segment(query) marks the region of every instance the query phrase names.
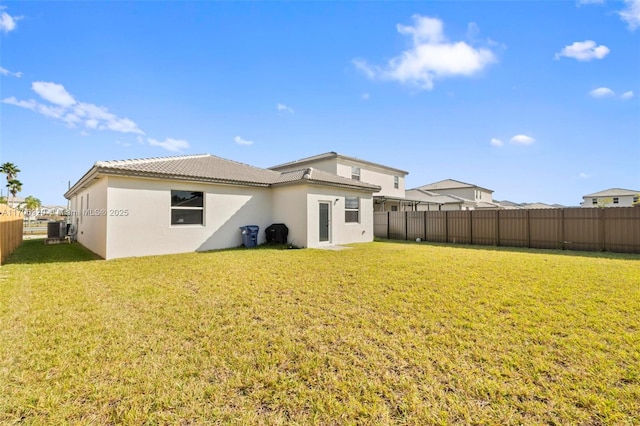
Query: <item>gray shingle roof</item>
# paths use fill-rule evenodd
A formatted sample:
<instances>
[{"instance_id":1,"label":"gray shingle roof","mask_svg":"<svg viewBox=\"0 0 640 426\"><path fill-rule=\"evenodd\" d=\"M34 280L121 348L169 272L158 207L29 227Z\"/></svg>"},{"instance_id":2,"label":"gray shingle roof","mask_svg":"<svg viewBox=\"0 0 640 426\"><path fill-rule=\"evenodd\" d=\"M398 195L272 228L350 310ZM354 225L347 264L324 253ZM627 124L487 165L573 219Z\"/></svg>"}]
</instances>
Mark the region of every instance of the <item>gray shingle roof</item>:
<instances>
[{"instance_id":1,"label":"gray shingle roof","mask_svg":"<svg viewBox=\"0 0 640 426\"><path fill-rule=\"evenodd\" d=\"M279 173L211 155L204 154L202 155L195 155L155 158L97 162L94 166L101 172L119 172L132 175L159 175L164 177L181 178L193 178L197 180L214 181L233 183L242 183L266 186L278 180Z\"/></svg>"},{"instance_id":2,"label":"gray shingle roof","mask_svg":"<svg viewBox=\"0 0 640 426\"><path fill-rule=\"evenodd\" d=\"M306 168L302 169L280 173L280 178L274 183L279 184L305 180L310 183L330 184L335 186L356 187L363 189L368 189L376 192L380 190L379 186L370 184L363 182L354 180L311 168Z\"/></svg>"},{"instance_id":3,"label":"gray shingle roof","mask_svg":"<svg viewBox=\"0 0 640 426\"><path fill-rule=\"evenodd\" d=\"M293 161L270 167L273 170L283 170L290 169L293 167L298 168L322 160L335 158L339 158L368 165L393 171L401 174L408 175L409 173L403 170L373 162L337 153L337 152L332 151L329 152L309 157Z\"/></svg>"},{"instance_id":4,"label":"gray shingle roof","mask_svg":"<svg viewBox=\"0 0 640 426\"><path fill-rule=\"evenodd\" d=\"M242 163L207 154L179 156L96 162L92 168L65 194L67 198L86 182L98 174L147 177L208 182L266 187L274 185L290 183L308 183L343 187L374 192L379 191L380 187L331 174L310 168L282 173L267 169L263 169Z\"/></svg>"},{"instance_id":5,"label":"gray shingle roof","mask_svg":"<svg viewBox=\"0 0 640 426\"><path fill-rule=\"evenodd\" d=\"M592 197L602 197L623 196L632 196L639 195L640 191L636 190L632 190L617 188L613 188L583 196L583 198Z\"/></svg>"},{"instance_id":6,"label":"gray shingle roof","mask_svg":"<svg viewBox=\"0 0 640 426\"><path fill-rule=\"evenodd\" d=\"M476 188L491 192L495 191L485 188L452 179L446 179L444 180L428 184L415 188L415 189L436 191L445 189L468 188Z\"/></svg>"}]
</instances>

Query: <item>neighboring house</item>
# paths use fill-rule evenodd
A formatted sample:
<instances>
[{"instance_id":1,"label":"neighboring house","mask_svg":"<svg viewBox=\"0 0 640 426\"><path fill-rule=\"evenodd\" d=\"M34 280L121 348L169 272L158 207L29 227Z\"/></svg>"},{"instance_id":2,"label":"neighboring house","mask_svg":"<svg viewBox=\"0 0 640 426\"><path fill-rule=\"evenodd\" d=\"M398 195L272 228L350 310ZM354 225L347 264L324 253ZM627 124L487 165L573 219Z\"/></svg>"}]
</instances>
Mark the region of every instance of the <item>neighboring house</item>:
<instances>
[{"instance_id":1,"label":"neighboring house","mask_svg":"<svg viewBox=\"0 0 640 426\"><path fill-rule=\"evenodd\" d=\"M271 170L282 172L298 169L302 167L310 167L350 179L379 186L380 190L373 194L374 202L374 210L379 211L384 211L412 209L412 201L405 198L405 179L409 172L403 170L333 152L325 153L270 167Z\"/></svg>"},{"instance_id":2,"label":"neighboring house","mask_svg":"<svg viewBox=\"0 0 640 426\"><path fill-rule=\"evenodd\" d=\"M436 211L459 210L467 210L475 206L475 204L469 200L456 196L439 194L435 192L418 189L406 190L406 197L413 200L417 200L415 211Z\"/></svg>"},{"instance_id":3,"label":"neighboring house","mask_svg":"<svg viewBox=\"0 0 640 426\"><path fill-rule=\"evenodd\" d=\"M25 198L18 196L13 197L10 193L7 197L6 195L5 197L7 201L7 205L12 208L17 209L21 208L25 202Z\"/></svg>"},{"instance_id":4,"label":"neighboring house","mask_svg":"<svg viewBox=\"0 0 640 426\"><path fill-rule=\"evenodd\" d=\"M451 179L444 180L421 186L407 192L415 195L419 191L426 193L433 193L457 198L462 202L457 205L460 207L455 210L491 209L499 209L502 207L498 204L493 202L492 195L494 191L475 185Z\"/></svg>"},{"instance_id":5,"label":"neighboring house","mask_svg":"<svg viewBox=\"0 0 640 426\"><path fill-rule=\"evenodd\" d=\"M633 205L640 200L640 191L617 188L612 188L583 196L583 202L581 203L581 207L589 208L592 207L628 207Z\"/></svg>"},{"instance_id":6,"label":"neighboring house","mask_svg":"<svg viewBox=\"0 0 640 426\"><path fill-rule=\"evenodd\" d=\"M273 223L283 223L289 228L288 243L301 247L320 247L326 245L373 241L373 194L380 191L381 187L310 167L293 168L284 172L259 168L210 155L187 155L171 157L98 162L64 194L70 202L71 218L79 242L105 259L211 250L240 246L243 241L239 226L256 225L260 227L258 243L265 242L264 229Z\"/></svg>"}]
</instances>

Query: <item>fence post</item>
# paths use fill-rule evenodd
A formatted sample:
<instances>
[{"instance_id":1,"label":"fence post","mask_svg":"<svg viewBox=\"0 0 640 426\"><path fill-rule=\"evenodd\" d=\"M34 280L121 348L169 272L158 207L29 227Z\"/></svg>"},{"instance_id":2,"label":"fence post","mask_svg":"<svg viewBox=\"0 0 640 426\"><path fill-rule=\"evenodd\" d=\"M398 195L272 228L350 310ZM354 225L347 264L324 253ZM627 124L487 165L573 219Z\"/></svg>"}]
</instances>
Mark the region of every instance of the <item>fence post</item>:
<instances>
[{"instance_id":1,"label":"fence post","mask_svg":"<svg viewBox=\"0 0 640 426\"><path fill-rule=\"evenodd\" d=\"M469 230L470 244L473 244L473 210L470 210L468 211L469 215Z\"/></svg>"},{"instance_id":2,"label":"fence post","mask_svg":"<svg viewBox=\"0 0 640 426\"><path fill-rule=\"evenodd\" d=\"M561 219L560 240L560 246L562 250L566 250L565 243L565 209L561 209Z\"/></svg>"},{"instance_id":3,"label":"fence post","mask_svg":"<svg viewBox=\"0 0 640 426\"><path fill-rule=\"evenodd\" d=\"M390 237L390 211L387 211L387 225L386 238L389 239Z\"/></svg>"},{"instance_id":4,"label":"fence post","mask_svg":"<svg viewBox=\"0 0 640 426\"><path fill-rule=\"evenodd\" d=\"M527 247L530 248L531 248L531 235L530 216L530 210L528 209L526 209L526 215L527 235Z\"/></svg>"},{"instance_id":5,"label":"fence post","mask_svg":"<svg viewBox=\"0 0 640 426\"><path fill-rule=\"evenodd\" d=\"M599 217L599 234L598 232L600 251L606 251L606 247L605 238L606 237L605 232L606 221L605 220L605 208L600 208Z\"/></svg>"},{"instance_id":6,"label":"fence post","mask_svg":"<svg viewBox=\"0 0 640 426\"><path fill-rule=\"evenodd\" d=\"M408 240L408 211L405 211L404 213L405 219L404 217L405 227L405 241Z\"/></svg>"},{"instance_id":7,"label":"fence post","mask_svg":"<svg viewBox=\"0 0 640 426\"><path fill-rule=\"evenodd\" d=\"M496 237L495 244L496 246L500 246L500 210L496 210L496 225L495 223L496 229L496 234L495 239Z\"/></svg>"},{"instance_id":8,"label":"fence post","mask_svg":"<svg viewBox=\"0 0 640 426\"><path fill-rule=\"evenodd\" d=\"M445 243L448 243L449 241L448 223L448 211L445 211Z\"/></svg>"},{"instance_id":9,"label":"fence post","mask_svg":"<svg viewBox=\"0 0 640 426\"><path fill-rule=\"evenodd\" d=\"M424 232L424 236L423 240L426 241L427 241L427 213L426 211L423 211L423 216Z\"/></svg>"}]
</instances>

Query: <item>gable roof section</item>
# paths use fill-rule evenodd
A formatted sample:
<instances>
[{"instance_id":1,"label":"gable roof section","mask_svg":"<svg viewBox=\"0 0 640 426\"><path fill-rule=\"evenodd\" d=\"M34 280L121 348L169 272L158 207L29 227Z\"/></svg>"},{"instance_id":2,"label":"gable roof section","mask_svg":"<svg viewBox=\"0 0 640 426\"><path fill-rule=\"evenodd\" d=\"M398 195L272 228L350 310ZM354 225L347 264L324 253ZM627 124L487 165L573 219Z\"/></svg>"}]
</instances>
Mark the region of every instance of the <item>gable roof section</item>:
<instances>
[{"instance_id":1,"label":"gable roof section","mask_svg":"<svg viewBox=\"0 0 640 426\"><path fill-rule=\"evenodd\" d=\"M435 204L454 204L473 203L472 201L464 199L464 198L451 195L446 195L424 190L418 189L412 189L405 192L407 197L417 201L420 201Z\"/></svg>"},{"instance_id":2,"label":"gable roof section","mask_svg":"<svg viewBox=\"0 0 640 426\"><path fill-rule=\"evenodd\" d=\"M617 188L613 188L583 196L583 198L594 197L603 197L624 196L634 196L640 194L640 191L636 191L632 190Z\"/></svg>"},{"instance_id":3,"label":"gable roof section","mask_svg":"<svg viewBox=\"0 0 640 426\"><path fill-rule=\"evenodd\" d=\"M415 188L420 190L435 191L449 189L472 188L480 189L485 191L493 193L494 191L486 188L452 179L446 179L440 181L428 184Z\"/></svg>"},{"instance_id":4,"label":"gable roof section","mask_svg":"<svg viewBox=\"0 0 640 426\"><path fill-rule=\"evenodd\" d=\"M348 156L333 151L325 153L293 161L270 167L271 170L281 170L291 168L292 166L303 167L308 164L311 164L317 161L332 159L343 159L368 165L384 169L405 175L409 175L409 172L392 167L353 157Z\"/></svg>"},{"instance_id":5,"label":"gable roof section","mask_svg":"<svg viewBox=\"0 0 640 426\"><path fill-rule=\"evenodd\" d=\"M379 186L370 184L363 182L354 180L311 168L305 168L297 170L280 173L278 180L273 184L275 185L293 183L298 183L301 181L305 181L310 184L316 184L334 186L362 190L367 190L377 192L381 189Z\"/></svg>"},{"instance_id":6,"label":"gable roof section","mask_svg":"<svg viewBox=\"0 0 640 426\"><path fill-rule=\"evenodd\" d=\"M242 163L207 154L109 161L99 161L75 184L64 194L68 199L72 194L89 183L100 175L112 175L130 177L142 177L193 181L236 185L265 187L285 183L308 183L322 185L336 186L374 192L379 191L379 187L311 169L306 169L294 172L282 173L271 170L259 168Z\"/></svg>"}]
</instances>

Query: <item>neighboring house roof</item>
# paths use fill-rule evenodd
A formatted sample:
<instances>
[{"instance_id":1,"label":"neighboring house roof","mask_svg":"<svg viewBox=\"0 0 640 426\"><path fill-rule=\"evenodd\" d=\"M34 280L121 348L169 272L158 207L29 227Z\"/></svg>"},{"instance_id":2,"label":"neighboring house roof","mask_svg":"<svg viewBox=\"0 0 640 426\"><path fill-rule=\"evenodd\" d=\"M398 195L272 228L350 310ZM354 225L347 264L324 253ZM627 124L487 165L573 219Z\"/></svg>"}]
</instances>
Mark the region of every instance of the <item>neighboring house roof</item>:
<instances>
[{"instance_id":1,"label":"neighboring house roof","mask_svg":"<svg viewBox=\"0 0 640 426\"><path fill-rule=\"evenodd\" d=\"M625 196L634 196L640 194L640 190L632 190L617 188L612 188L591 194L585 195L581 198L598 197L604 197Z\"/></svg>"},{"instance_id":2,"label":"neighboring house roof","mask_svg":"<svg viewBox=\"0 0 640 426\"><path fill-rule=\"evenodd\" d=\"M467 203L472 204L473 202L469 200L457 196L440 194L433 192L420 189L412 189L406 191L406 196L416 200L428 203L437 204L462 204Z\"/></svg>"},{"instance_id":3,"label":"neighboring house roof","mask_svg":"<svg viewBox=\"0 0 640 426\"><path fill-rule=\"evenodd\" d=\"M414 188L415 189L434 191L450 189L471 188L475 188L483 190L489 192L493 193L495 191L472 184L459 181L452 179L446 179L441 181L440 181Z\"/></svg>"},{"instance_id":4,"label":"neighboring house roof","mask_svg":"<svg viewBox=\"0 0 640 426\"><path fill-rule=\"evenodd\" d=\"M279 170L291 168L293 166L301 166L321 160L332 159L336 158L343 159L369 165L399 173L408 176L409 172L377 163L348 156L332 151L329 152L309 157L293 161L270 167L271 170Z\"/></svg>"},{"instance_id":5,"label":"neighboring house roof","mask_svg":"<svg viewBox=\"0 0 640 426\"><path fill-rule=\"evenodd\" d=\"M522 204L523 208L528 209L552 209L561 208L563 207L558 207L558 205L550 205L545 203L537 202L535 203L528 203Z\"/></svg>"},{"instance_id":6,"label":"neighboring house roof","mask_svg":"<svg viewBox=\"0 0 640 426\"><path fill-rule=\"evenodd\" d=\"M524 208L524 205L519 203L512 202L507 200L501 201L494 200L495 203L506 209L520 209Z\"/></svg>"},{"instance_id":7,"label":"neighboring house roof","mask_svg":"<svg viewBox=\"0 0 640 426\"><path fill-rule=\"evenodd\" d=\"M259 168L242 163L207 154L137 159L113 161L99 161L75 184L65 194L66 198L101 175L112 175L132 177L144 177L194 181L238 185L259 186L268 187L273 185L303 181L312 184L322 184L345 187L358 190L379 191L380 187L311 169L305 169L294 172L282 173L271 170Z\"/></svg>"}]
</instances>

